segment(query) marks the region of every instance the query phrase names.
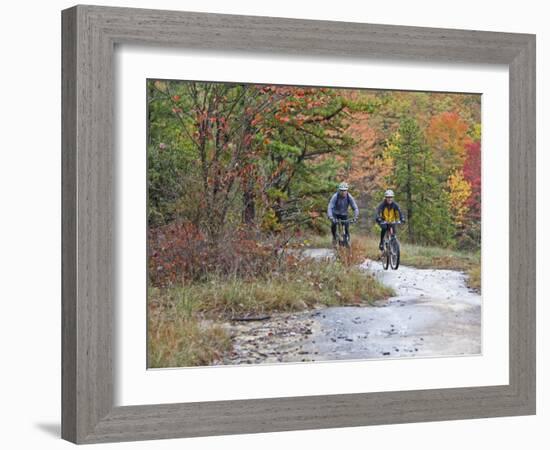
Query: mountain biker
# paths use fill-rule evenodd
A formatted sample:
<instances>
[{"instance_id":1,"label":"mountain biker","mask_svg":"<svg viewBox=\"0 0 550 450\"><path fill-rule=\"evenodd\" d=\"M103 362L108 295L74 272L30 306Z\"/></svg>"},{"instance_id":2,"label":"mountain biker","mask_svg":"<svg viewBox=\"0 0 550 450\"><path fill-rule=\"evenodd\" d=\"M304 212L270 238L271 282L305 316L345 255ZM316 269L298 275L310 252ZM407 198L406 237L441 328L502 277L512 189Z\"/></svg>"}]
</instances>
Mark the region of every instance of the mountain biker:
<instances>
[{"instance_id":1,"label":"mountain biker","mask_svg":"<svg viewBox=\"0 0 550 450\"><path fill-rule=\"evenodd\" d=\"M349 186L346 182L341 182L338 188L338 190L331 198L328 204L327 210L327 214L332 223L331 229L333 240L333 245L336 245L336 231L338 219L343 220L348 220L348 210L350 206L354 212L354 220L357 220L359 214L359 210L353 196L348 192ZM346 237L349 237L349 222L344 223Z\"/></svg>"},{"instance_id":2,"label":"mountain biker","mask_svg":"<svg viewBox=\"0 0 550 450\"><path fill-rule=\"evenodd\" d=\"M405 222L403 215L398 204L394 200L394 193L390 188L384 192L384 199L378 206L376 212L376 221L381 228L381 232L379 248L382 252L384 250L383 241L385 235L390 226L395 234L395 225L390 225L389 223L398 221Z\"/></svg>"}]
</instances>

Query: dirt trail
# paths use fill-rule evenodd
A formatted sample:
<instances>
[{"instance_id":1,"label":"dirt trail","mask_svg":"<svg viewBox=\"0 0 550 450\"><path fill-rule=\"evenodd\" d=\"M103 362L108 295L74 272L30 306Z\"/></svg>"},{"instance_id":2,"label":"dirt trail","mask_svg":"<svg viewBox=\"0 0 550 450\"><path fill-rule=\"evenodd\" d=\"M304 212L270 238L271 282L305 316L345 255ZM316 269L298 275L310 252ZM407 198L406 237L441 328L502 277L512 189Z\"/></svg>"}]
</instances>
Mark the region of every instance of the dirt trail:
<instances>
[{"instance_id":1,"label":"dirt trail","mask_svg":"<svg viewBox=\"0 0 550 450\"><path fill-rule=\"evenodd\" d=\"M396 295L387 301L381 301L372 306L350 306L322 308L291 314L276 314L268 321L227 324L232 336L235 352L224 359L223 364L265 363L407 357L408 356L446 356L479 354L481 350L481 296L467 288L463 272L447 270L418 269L401 265L397 271L384 271L380 263L375 261L367 261L360 267L373 273L385 284L394 288ZM330 258L333 251L326 249L310 249L306 256L317 258Z\"/></svg>"}]
</instances>

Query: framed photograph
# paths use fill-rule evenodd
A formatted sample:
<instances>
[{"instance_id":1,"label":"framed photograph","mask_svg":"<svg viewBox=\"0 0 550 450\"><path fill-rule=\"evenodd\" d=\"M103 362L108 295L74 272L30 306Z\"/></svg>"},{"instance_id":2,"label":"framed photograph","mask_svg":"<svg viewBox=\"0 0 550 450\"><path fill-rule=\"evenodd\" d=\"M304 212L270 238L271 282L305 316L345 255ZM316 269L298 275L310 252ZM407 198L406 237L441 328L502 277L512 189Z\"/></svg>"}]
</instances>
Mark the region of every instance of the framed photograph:
<instances>
[{"instance_id":1,"label":"framed photograph","mask_svg":"<svg viewBox=\"0 0 550 450\"><path fill-rule=\"evenodd\" d=\"M62 270L62 437L78 444L535 414L535 35L90 6L75 6L62 12Z\"/></svg>"}]
</instances>

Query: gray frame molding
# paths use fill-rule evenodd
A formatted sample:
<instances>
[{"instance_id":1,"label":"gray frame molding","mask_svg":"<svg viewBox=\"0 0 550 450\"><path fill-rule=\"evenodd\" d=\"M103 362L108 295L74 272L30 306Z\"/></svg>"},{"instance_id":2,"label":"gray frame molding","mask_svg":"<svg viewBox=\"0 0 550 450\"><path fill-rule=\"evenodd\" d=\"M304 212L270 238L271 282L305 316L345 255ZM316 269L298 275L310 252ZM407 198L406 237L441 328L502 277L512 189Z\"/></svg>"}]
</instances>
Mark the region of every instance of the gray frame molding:
<instances>
[{"instance_id":1,"label":"gray frame molding","mask_svg":"<svg viewBox=\"0 0 550 450\"><path fill-rule=\"evenodd\" d=\"M358 426L366 425L535 414L535 240L522 240L523 235L535 236L535 35L319 21L89 6L76 6L62 11L62 438L77 443L87 443ZM113 231L114 204L113 183L113 51L117 43L130 43L248 52L253 51L271 54L359 58L372 57L423 61L504 64L509 66L510 88L510 342L510 383L498 386L245 400L114 407L112 355L114 296Z\"/></svg>"}]
</instances>

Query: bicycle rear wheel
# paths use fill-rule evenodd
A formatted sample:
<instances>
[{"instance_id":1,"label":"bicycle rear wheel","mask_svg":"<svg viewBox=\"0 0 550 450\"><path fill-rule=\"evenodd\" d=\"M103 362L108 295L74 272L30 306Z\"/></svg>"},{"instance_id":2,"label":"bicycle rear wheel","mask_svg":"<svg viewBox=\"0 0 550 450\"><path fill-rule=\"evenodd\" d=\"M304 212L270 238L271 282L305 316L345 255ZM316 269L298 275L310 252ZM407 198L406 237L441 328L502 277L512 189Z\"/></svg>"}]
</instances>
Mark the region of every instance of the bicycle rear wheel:
<instances>
[{"instance_id":1,"label":"bicycle rear wheel","mask_svg":"<svg viewBox=\"0 0 550 450\"><path fill-rule=\"evenodd\" d=\"M390 263L391 267L393 270L397 270L399 266L400 262L400 245L397 239L395 237L390 243Z\"/></svg>"}]
</instances>

